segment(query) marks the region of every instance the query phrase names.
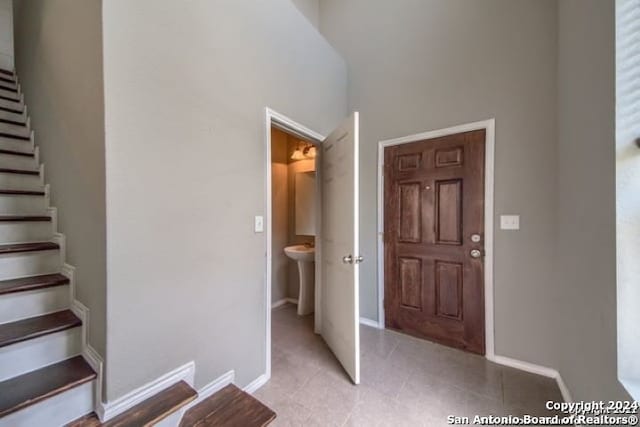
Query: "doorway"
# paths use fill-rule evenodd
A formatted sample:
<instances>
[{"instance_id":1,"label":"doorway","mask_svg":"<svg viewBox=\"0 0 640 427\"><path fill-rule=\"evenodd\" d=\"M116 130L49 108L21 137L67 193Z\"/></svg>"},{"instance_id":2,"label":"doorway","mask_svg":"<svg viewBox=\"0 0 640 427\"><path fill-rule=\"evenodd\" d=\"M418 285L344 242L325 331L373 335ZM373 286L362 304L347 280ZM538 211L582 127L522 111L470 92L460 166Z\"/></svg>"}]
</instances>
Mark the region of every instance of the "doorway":
<instances>
[{"instance_id":1,"label":"doorway","mask_svg":"<svg viewBox=\"0 0 640 427\"><path fill-rule=\"evenodd\" d=\"M492 285L494 120L489 120L382 142L379 146L379 293L380 300L379 317L381 326L483 355L493 357L493 292Z\"/></svg>"},{"instance_id":2,"label":"doorway","mask_svg":"<svg viewBox=\"0 0 640 427\"><path fill-rule=\"evenodd\" d=\"M265 309L266 315L266 362L264 382L271 377L271 349L272 337L271 324L273 261L273 200L272 129L277 129L301 140L295 150L303 154L314 149L316 197L315 222L315 300L313 304L314 331L321 336L354 384L358 384L360 375L359 328L359 264L363 259L359 252L358 206L359 202L358 161L359 116L357 112L346 118L325 138L319 134L266 107L265 135L266 233L266 293Z\"/></svg>"}]
</instances>

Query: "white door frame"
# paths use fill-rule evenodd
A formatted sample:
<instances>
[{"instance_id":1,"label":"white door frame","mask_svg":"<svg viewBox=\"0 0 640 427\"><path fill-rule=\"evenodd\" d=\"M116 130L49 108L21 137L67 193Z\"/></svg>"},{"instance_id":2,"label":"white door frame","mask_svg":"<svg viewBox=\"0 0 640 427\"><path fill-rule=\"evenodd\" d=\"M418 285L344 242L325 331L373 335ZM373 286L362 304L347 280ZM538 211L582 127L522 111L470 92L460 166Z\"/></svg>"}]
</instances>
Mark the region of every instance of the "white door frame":
<instances>
[{"instance_id":1,"label":"white door frame","mask_svg":"<svg viewBox=\"0 0 640 427\"><path fill-rule=\"evenodd\" d=\"M378 194L377 200L378 222L378 249L377 253L378 267L378 328L385 329L384 298L384 177L384 151L386 147L415 142L460 133L483 129L486 130L485 153L485 231L485 254L484 277L485 313L485 357L492 360L495 355L494 326L494 284L493 279L494 257L494 201L495 147L495 119L488 120L465 124L382 141L378 142L378 172L377 176Z\"/></svg>"},{"instance_id":2,"label":"white door frame","mask_svg":"<svg viewBox=\"0 0 640 427\"><path fill-rule=\"evenodd\" d=\"M265 353L266 357L265 366L265 382L271 377L271 335L272 283L271 279L272 269L272 177L271 154L271 128L275 127L291 134L297 135L315 145L319 145L326 137L277 112L266 106L265 111L265 231L266 235L265 300L265 310L266 338ZM321 310L319 309L321 301L321 289L318 285L321 281L320 271L321 259L320 239L316 239L316 264L315 309L315 332L319 334L321 326ZM321 195L319 189L321 182L320 169L318 165L321 160L321 150L317 150L316 165L316 237L321 233L320 223L321 215L318 211L320 207L319 199Z\"/></svg>"}]
</instances>

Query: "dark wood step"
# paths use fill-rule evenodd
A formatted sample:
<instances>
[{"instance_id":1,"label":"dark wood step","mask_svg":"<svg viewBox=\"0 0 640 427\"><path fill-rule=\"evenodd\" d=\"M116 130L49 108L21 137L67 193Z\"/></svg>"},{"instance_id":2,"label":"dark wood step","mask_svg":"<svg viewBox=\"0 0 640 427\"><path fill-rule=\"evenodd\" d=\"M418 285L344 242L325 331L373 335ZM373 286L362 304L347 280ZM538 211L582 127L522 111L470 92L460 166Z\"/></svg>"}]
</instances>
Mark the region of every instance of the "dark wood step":
<instances>
[{"instance_id":1,"label":"dark wood step","mask_svg":"<svg viewBox=\"0 0 640 427\"><path fill-rule=\"evenodd\" d=\"M61 274L48 274L46 275L34 276L30 277L15 279L0 281L0 295L12 293L29 291L51 287L66 285L70 283L69 278Z\"/></svg>"},{"instance_id":2,"label":"dark wood step","mask_svg":"<svg viewBox=\"0 0 640 427\"><path fill-rule=\"evenodd\" d=\"M12 113L21 114L23 114L23 110L13 108L2 106L0 106L0 110Z\"/></svg>"},{"instance_id":3,"label":"dark wood step","mask_svg":"<svg viewBox=\"0 0 640 427\"><path fill-rule=\"evenodd\" d=\"M76 327L81 325L81 321L70 309L40 316L25 319L0 325L0 348L6 346L21 342L42 336Z\"/></svg>"},{"instance_id":4,"label":"dark wood step","mask_svg":"<svg viewBox=\"0 0 640 427\"><path fill-rule=\"evenodd\" d=\"M276 413L272 410L250 395L231 384L224 388L187 411L184 416L179 427L239 426L254 427L266 426L276 418Z\"/></svg>"},{"instance_id":5,"label":"dark wood step","mask_svg":"<svg viewBox=\"0 0 640 427\"><path fill-rule=\"evenodd\" d=\"M40 173L39 171L29 170L25 170L6 168L0 168L0 173L23 174L21 175L39 175Z\"/></svg>"},{"instance_id":6,"label":"dark wood step","mask_svg":"<svg viewBox=\"0 0 640 427\"><path fill-rule=\"evenodd\" d=\"M19 126L26 127L26 122L22 121L18 121L4 118L0 118L0 123L4 123Z\"/></svg>"},{"instance_id":7,"label":"dark wood step","mask_svg":"<svg viewBox=\"0 0 640 427\"><path fill-rule=\"evenodd\" d=\"M10 96L8 96L0 94L0 99L3 99L7 101L14 102L18 103L21 102L20 96L16 94L16 97Z\"/></svg>"},{"instance_id":8,"label":"dark wood step","mask_svg":"<svg viewBox=\"0 0 640 427\"><path fill-rule=\"evenodd\" d=\"M77 356L32 372L18 376L0 383L0 418L56 395L93 380L96 378L96 374L81 356Z\"/></svg>"},{"instance_id":9,"label":"dark wood step","mask_svg":"<svg viewBox=\"0 0 640 427\"><path fill-rule=\"evenodd\" d=\"M0 69L0 73L2 74L9 75L13 76L15 72L1 68Z\"/></svg>"},{"instance_id":10,"label":"dark wood step","mask_svg":"<svg viewBox=\"0 0 640 427\"><path fill-rule=\"evenodd\" d=\"M30 216L8 215L0 215L0 223L3 222L51 222L51 217L47 216Z\"/></svg>"},{"instance_id":11,"label":"dark wood step","mask_svg":"<svg viewBox=\"0 0 640 427\"><path fill-rule=\"evenodd\" d=\"M16 135L15 134L0 132L0 137L2 137L10 139L16 139L24 141L30 141L32 137L28 136ZM15 154L18 155L29 155L33 156L33 153L26 153L18 152L11 150L1 150L4 151L9 151L7 154L22 153L20 154Z\"/></svg>"},{"instance_id":12,"label":"dark wood step","mask_svg":"<svg viewBox=\"0 0 640 427\"><path fill-rule=\"evenodd\" d=\"M93 414L70 423L67 427L142 427L153 426L179 409L197 397L197 392L186 383L184 381L180 381L123 413L104 423L100 423L97 417Z\"/></svg>"},{"instance_id":13,"label":"dark wood step","mask_svg":"<svg viewBox=\"0 0 640 427\"><path fill-rule=\"evenodd\" d=\"M9 91L17 94L18 92L18 91L17 87L12 87L11 85L5 84L3 80L0 80L0 89L7 91ZM7 83L9 83L8 81Z\"/></svg>"},{"instance_id":14,"label":"dark wood step","mask_svg":"<svg viewBox=\"0 0 640 427\"><path fill-rule=\"evenodd\" d=\"M15 84L16 82L13 76L8 76L4 74L0 74L0 81L11 83Z\"/></svg>"},{"instance_id":15,"label":"dark wood step","mask_svg":"<svg viewBox=\"0 0 640 427\"><path fill-rule=\"evenodd\" d=\"M42 191L22 190L4 189L0 189L0 195L16 195L21 196L19 195L28 196L44 196L46 192Z\"/></svg>"},{"instance_id":16,"label":"dark wood step","mask_svg":"<svg viewBox=\"0 0 640 427\"><path fill-rule=\"evenodd\" d=\"M19 253L40 251L51 250L57 250L60 248L58 244L53 242L36 242L32 243L26 243L12 244L0 245L0 255L10 254L15 253Z\"/></svg>"}]
</instances>

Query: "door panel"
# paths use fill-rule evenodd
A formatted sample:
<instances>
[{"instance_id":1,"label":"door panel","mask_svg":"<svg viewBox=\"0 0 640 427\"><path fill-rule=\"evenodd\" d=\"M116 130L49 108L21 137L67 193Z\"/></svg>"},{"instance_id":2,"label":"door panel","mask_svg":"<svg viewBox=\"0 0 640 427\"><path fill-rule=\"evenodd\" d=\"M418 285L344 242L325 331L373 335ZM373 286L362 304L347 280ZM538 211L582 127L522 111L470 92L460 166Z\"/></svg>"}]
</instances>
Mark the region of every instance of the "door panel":
<instances>
[{"instance_id":1,"label":"door panel","mask_svg":"<svg viewBox=\"0 0 640 427\"><path fill-rule=\"evenodd\" d=\"M483 257L473 258L470 252L475 249L482 251L484 234L484 166L485 130L479 130L385 148L384 173L385 220L384 226L385 268L385 322L387 327L484 355L484 306ZM470 237L476 233L480 236L480 242L473 242Z\"/></svg>"},{"instance_id":2,"label":"door panel","mask_svg":"<svg viewBox=\"0 0 640 427\"><path fill-rule=\"evenodd\" d=\"M321 170L321 250L322 322L321 334L355 384L359 384L359 268L358 263L359 247L358 200L358 112L351 116L322 143ZM352 262L343 262L344 256L351 256Z\"/></svg>"}]
</instances>

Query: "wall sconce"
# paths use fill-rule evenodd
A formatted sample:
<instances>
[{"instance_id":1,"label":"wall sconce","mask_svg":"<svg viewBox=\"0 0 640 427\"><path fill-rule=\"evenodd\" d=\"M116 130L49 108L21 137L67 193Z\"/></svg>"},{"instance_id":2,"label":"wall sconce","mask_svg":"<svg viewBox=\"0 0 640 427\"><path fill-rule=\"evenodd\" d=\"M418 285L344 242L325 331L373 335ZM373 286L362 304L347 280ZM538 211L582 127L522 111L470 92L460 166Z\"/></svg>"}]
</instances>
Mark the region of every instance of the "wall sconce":
<instances>
[{"instance_id":1,"label":"wall sconce","mask_svg":"<svg viewBox=\"0 0 640 427\"><path fill-rule=\"evenodd\" d=\"M297 147L292 154L291 157L292 160L298 160L311 159L315 158L317 154L315 145L310 144L306 144L303 148Z\"/></svg>"}]
</instances>

